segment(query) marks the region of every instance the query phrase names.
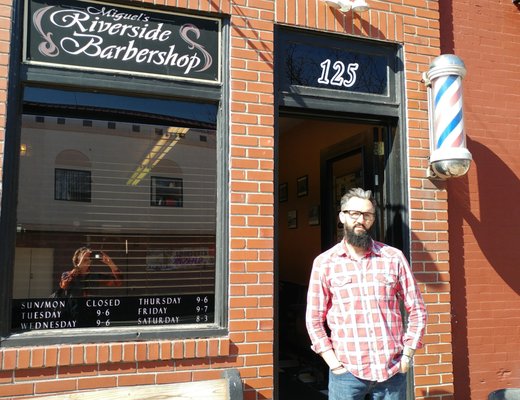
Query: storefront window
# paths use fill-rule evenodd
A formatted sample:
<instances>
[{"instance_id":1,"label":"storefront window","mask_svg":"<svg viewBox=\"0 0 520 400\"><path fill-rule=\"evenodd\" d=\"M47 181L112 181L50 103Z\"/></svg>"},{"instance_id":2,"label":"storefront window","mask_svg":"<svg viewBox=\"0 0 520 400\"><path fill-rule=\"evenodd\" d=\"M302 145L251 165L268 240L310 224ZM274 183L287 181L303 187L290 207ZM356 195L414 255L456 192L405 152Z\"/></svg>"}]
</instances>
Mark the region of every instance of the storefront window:
<instances>
[{"instance_id":1,"label":"storefront window","mask_svg":"<svg viewBox=\"0 0 520 400\"><path fill-rule=\"evenodd\" d=\"M214 323L215 316L217 188L217 104L119 96L104 94L34 88L25 88L22 121L11 331L16 332L61 328L146 326Z\"/></svg>"}]
</instances>

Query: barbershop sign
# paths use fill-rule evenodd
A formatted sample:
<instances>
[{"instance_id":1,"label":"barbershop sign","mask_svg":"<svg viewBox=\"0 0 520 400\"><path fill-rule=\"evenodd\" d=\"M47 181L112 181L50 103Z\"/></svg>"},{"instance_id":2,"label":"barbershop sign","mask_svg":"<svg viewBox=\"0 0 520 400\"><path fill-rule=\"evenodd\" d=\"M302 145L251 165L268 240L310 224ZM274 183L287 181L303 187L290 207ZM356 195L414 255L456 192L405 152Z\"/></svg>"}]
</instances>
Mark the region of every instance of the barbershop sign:
<instances>
[{"instance_id":1,"label":"barbershop sign","mask_svg":"<svg viewBox=\"0 0 520 400\"><path fill-rule=\"evenodd\" d=\"M67 0L60 1L54 0L27 0L27 14L24 59L27 63L139 75L158 76L163 78L201 80L216 83L220 82L220 39L221 25L218 19L146 10L102 3Z\"/></svg>"}]
</instances>

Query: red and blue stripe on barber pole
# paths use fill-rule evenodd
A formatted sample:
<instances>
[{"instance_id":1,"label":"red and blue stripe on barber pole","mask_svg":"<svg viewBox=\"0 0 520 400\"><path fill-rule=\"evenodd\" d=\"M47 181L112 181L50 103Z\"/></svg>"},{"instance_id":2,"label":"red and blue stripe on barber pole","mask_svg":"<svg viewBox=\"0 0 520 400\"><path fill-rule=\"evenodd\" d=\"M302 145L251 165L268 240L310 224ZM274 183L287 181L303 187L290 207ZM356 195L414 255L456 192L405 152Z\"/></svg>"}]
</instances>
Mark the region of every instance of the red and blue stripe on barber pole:
<instances>
[{"instance_id":1,"label":"red and blue stripe on barber pole","mask_svg":"<svg viewBox=\"0 0 520 400\"><path fill-rule=\"evenodd\" d=\"M465 141L463 115L462 102L462 78L458 75L446 75L440 76L432 82L432 86L434 102L434 141L436 149L459 147L466 147Z\"/></svg>"}]
</instances>

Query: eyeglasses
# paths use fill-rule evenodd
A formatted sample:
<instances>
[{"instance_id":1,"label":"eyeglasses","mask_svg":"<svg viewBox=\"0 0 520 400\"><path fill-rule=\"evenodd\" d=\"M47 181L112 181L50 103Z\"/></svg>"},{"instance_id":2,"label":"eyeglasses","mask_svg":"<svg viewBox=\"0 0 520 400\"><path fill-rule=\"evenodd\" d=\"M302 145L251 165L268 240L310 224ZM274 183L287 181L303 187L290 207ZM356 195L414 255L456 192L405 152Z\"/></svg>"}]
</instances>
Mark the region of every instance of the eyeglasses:
<instances>
[{"instance_id":1,"label":"eyeglasses","mask_svg":"<svg viewBox=\"0 0 520 400\"><path fill-rule=\"evenodd\" d=\"M359 219L360 216L363 216L363 219L369 221L374 219L375 217L375 213L371 212L364 212L353 210L342 210L341 212L348 215L350 217L355 220Z\"/></svg>"}]
</instances>

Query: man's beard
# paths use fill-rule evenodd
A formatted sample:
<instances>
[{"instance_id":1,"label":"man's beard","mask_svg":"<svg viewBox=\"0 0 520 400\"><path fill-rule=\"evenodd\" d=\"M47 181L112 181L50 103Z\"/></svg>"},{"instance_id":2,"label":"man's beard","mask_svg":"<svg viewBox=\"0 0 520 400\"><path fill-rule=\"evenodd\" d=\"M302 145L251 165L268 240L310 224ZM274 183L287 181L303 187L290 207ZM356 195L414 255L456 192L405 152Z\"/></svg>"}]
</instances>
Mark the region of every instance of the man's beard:
<instances>
[{"instance_id":1,"label":"man's beard","mask_svg":"<svg viewBox=\"0 0 520 400\"><path fill-rule=\"evenodd\" d=\"M355 247L361 248L364 250L368 250L370 247L372 242L372 238L367 230L365 230L361 233L358 234L354 231L355 227L350 228L345 225L344 230L346 239L349 244Z\"/></svg>"}]
</instances>

